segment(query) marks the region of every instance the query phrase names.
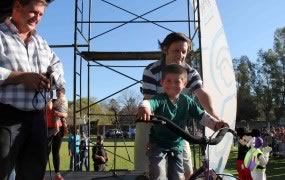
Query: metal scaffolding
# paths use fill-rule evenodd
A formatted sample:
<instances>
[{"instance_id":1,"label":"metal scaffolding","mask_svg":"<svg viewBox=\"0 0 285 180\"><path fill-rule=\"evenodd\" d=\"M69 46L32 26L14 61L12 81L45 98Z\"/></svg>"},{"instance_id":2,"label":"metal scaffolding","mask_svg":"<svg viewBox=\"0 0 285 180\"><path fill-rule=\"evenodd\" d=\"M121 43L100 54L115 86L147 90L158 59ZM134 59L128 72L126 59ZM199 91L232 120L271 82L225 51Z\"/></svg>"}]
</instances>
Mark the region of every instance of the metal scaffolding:
<instances>
[{"instance_id":1,"label":"metal scaffolding","mask_svg":"<svg viewBox=\"0 0 285 180\"><path fill-rule=\"evenodd\" d=\"M188 57L187 61L199 71L202 77L201 44L200 23L199 0L162 0L158 1L157 6L143 13L138 13L132 12L123 7L135 2L126 1L88 0L75 0L74 38L74 42L73 46L74 50L74 65L73 84L74 82L73 93L73 123L75 129L77 116L82 117L82 111L87 109L87 119L91 118L90 107L107 99L129 88L141 83L141 80L138 80L128 75L113 68L118 66L112 66L106 65L102 62L111 61L129 61L129 66L119 66L121 67L127 67L136 68L139 66L131 65L132 62L137 61L157 60L161 58L161 52L156 50L150 51L99 51L92 45L98 38L102 38L113 31L117 31L129 24L147 26L152 25L153 27L161 29L162 32L167 32L165 35L171 32L178 31L175 27L170 28L168 27L174 24L182 24L185 28L184 33L188 35L194 44L194 49L191 57ZM114 72L134 81L135 82L99 100L94 103L90 104L90 96L91 88L90 84L91 80L91 71L93 66L98 66ZM184 13L182 19L172 19L162 20L159 18L155 19L155 15L151 18L147 17L151 14L158 13L161 9L173 6L183 2L185 10L180 10ZM115 12L111 11L105 12L108 14L109 20L101 20L95 17L94 8L100 8L100 6L105 7L110 7L121 11L133 17L126 20L117 20L118 18ZM82 89L84 79L83 78L83 68L87 68L87 96L88 106L82 107ZM97 32L94 36L94 30L98 31L96 27L100 25L111 25L113 26L101 32ZM83 62L87 63L86 67L83 66Z\"/></svg>"},{"instance_id":2,"label":"metal scaffolding","mask_svg":"<svg viewBox=\"0 0 285 180\"><path fill-rule=\"evenodd\" d=\"M130 63L133 61L138 61L157 60L161 58L161 51L103 51L105 52L93 50L91 43L100 37L118 29L127 24L135 23L138 24L152 24L159 27L165 31L172 32L177 31L160 24L171 23L187 23L187 33L193 42L197 42L194 47L194 55L190 60L190 56L186 61L197 68L200 73L201 69L200 37L199 20L199 0L194 0L191 7L190 0L174 0L166 2L162 0L163 4L158 7L152 9L147 12L140 15L129 11L117 5L105 0L75 0L74 38L74 46L73 44L74 52L74 91L73 98L74 102L78 99L81 105L80 99L82 98L82 67L83 69L82 60L87 61L87 97L89 103L90 93L90 72L92 66L101 66L117 73L120 73L128 78L132 78L122 72L119 72L109 66L103 64L102 61L129 61ZM92 7L96 5L97 2L102 2L106 5L114 7L132 15L136 17L129 20L107 20L101 21L97 20L93 20L92 13ZM187 15L185 15L185 19L173 20L174 19L164 20L150 20L144 17L148 14L153 13L174 3L181 2L186 2ZM119 25L93 36L91 26L96 28L97 24L119 24ZM74 105L74 117L83 110L88 108L106 99L106 97L86 107L79 106L79 108ZM136 83L130 85L130 87L140 82L140 80L133 79ZM136 68L137 66L128 65L128 67ZM114 95L122 91L120 91L111 95ZM108 12L109 16L112 13Z\"/></svg>"}]
</instances>

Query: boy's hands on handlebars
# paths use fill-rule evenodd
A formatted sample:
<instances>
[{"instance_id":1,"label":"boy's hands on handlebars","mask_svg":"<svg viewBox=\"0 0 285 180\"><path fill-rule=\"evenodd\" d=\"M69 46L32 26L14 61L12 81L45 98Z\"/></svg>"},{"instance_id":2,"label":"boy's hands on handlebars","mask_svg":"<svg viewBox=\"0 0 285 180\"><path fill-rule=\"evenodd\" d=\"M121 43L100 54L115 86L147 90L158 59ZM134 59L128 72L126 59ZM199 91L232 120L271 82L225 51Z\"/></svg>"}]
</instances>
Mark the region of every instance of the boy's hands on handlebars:
<instances>
[{"instance_id":1,"label":"boy's hands on handlebars","mask_svg":"<svg viewBox=\"0 0 285 180\"><path fill-rule=\"evenodd\" d=\"M229 127L228 123L227 123L222 120L218 122L215 124L215 131L222 128L228 127L229 129Z\"/></svg>"},{"instance_id":2,"label":"boy's hands on handlebars","mask_svg":"<svg viewBox=\"0 0 285 180\"><path fill-rule=\"evenodd\" d=\"M146 121L150 121L151 119L150 117L152 114L150 109L145 107L139 107L137 117L137 119Z\"/></svg>"}]
</instances>

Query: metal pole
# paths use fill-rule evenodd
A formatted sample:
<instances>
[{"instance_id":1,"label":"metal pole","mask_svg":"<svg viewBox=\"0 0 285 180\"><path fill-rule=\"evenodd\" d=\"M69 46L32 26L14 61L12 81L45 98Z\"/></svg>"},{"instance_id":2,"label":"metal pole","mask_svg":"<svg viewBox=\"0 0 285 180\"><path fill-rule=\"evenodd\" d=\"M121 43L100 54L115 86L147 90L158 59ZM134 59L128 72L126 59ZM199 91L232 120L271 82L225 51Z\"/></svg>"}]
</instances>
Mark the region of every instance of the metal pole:
<instances>
[{"instance_id":1,"label":"metal pole","mask_svg":"<svg viewBox=\"0 0 285 180\"><path fill-rule=\"evenodd\" d=\"M73 92L74 90L73 95L73 131L76 132L76 69L77 55L76 51L77 53L77 8L78 0L75 0L75 11L74 28L74 70L73 89L74 87ZM75 142L73 147L74 153L76 150L76 133L74 133L74 140ZM75 155L74 160L73 164L75 170L76 167L76 156Z\"/></svg>"},{"instance_id":2,"label":"metal pole","mask_svg":"<svg viewBox=\"0 0 285 180\"><path fill-rule=\"evenodd\" d=\"M198 17L198 21L199 33L198 31L199 42L200 56L199 54L200 58L200 63L201 73L201 77L203 80L203 67L202 63L203 65L202 54L202 50L201 35L201 25L200 10L200 2L201 1L197 0L197 5Z\"/></svg>"}]
</instances>

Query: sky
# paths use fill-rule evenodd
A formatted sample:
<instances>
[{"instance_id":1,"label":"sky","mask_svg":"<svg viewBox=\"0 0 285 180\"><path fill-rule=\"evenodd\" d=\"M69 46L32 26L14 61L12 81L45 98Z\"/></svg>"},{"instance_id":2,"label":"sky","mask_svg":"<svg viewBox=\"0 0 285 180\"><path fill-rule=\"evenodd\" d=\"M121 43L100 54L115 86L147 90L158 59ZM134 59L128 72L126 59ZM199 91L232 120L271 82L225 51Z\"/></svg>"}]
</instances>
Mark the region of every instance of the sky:
<instances>
[{"instance_id":1,"label":"sky","mask_svg":"<svg viewBox=\"0 0 285 180\"><path fill-rule=\"evenodd\" d=\"M273 47L273 36L276 29L285 27L285 13L284 9L285 5L285 0L216 0L224 28L229 48L232 58L238 58L244 55L248 56L251 61L256 61L258 50L262 49L266 50ZM163 41L161 40L170 32L152 24L129 24L109 33L101 36L93 40L91 46L91 51L158 51L158 40ZM55 0L48 8L38 28L38 33L46 39L50 45L69 45L73 44L74 36L74 0ZM91 67L90 84L90 96L99 100L129 85L134 83L134 81L101 67ZM134 18L134 16L106 4L99 0L93 1L92 12L92 20L129 20ZM64 66L66 85L66 93L68 100L73 101L73 48L54 48L54 50L61 60ZM186 11L186 5L184 0L178 0L178 1L160 10L149 14L144 17L150 20L182 19L185 15ZM136 14L142 14L168 1L164 0L157 1L149 0L131 0L132 3L126 0L108 0ZM143 68L113 68L138 80L142 79ZM101 63L109 65L130 65L145 66L153 61L122 61L118 62L110 61ZM106 25L98 24L91 27L91 36L93 37L118 24L108 24ZM87 62L83 60L82 83L82 96L87 96ZM185 24L174 23L162 24L173 30L183 32L188 28ZM136 85L128 91L132 93L139 94L140 85ZM83 24L83 34L87 34L87 26ZM82 38L79 38L79 43L84 44ZM83 12L87 12L86 6Z\"/></svg>"}]
</instances>

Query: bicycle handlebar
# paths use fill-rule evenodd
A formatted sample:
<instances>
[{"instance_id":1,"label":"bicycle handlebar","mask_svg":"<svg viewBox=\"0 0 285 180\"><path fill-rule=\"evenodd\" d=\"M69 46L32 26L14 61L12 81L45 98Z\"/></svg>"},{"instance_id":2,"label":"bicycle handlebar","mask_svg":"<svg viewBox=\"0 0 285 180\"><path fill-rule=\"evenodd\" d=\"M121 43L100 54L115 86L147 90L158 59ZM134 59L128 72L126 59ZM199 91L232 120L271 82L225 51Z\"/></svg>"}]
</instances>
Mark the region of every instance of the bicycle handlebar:
<instances>
[{"instance_id":1,"label":"bicycle handlebar","mask_svg":"<svg viewBox=\"0 0 285 180\"><path fill-rule=\"evenodd\" d=\"M219 143L223 138L226 133L228 132L232 133L234 137L236 136L236 132L233 130L227 127L219 129L218 132L217 136L214 138L200 137L192 135L177 125L173 122L166 118L161 116L155 116L151 115L151 120L149 121L140 120L136 120L136 122L142 122L147 123L160 124L167 127L168 128L184 139L193 144L204 144L215 145Z\"/></svg>"}]
</instances>

